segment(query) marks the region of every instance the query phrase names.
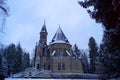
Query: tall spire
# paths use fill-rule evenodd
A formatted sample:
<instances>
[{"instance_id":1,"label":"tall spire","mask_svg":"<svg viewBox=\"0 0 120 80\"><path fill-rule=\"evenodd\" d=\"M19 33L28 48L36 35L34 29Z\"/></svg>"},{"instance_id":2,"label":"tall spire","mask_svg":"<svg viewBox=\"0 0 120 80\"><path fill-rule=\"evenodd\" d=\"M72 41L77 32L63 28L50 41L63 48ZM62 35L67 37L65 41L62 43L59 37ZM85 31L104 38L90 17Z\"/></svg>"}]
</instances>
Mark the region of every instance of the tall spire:
<instances>
[{"instance_id":1,"label":"tall spire","mask_svg":"<svg viewBox=\"0 0 120 80\"><path fill-rule=\"evenodd\" d=\"M47 33L48 35L45 23L45 21L44 19L44 23L41 30L40 35L40 43L43 43L41 44L46 45L47 43Z\"/></svg>"},{"instance_id":2,"label":"tall spire","mask_svg":"<svg viewBox=\"0 0 120 80\"><path fill-rule=\"evenodd\" d=\"M57 41L68 42L69 43L68 39L67 39L62 30L60 27L60 24L59 27L52 40L52 42L59 42Z\"/></svg>"},{"instance_id":3,"label":"tall spire","mask_svg":"<svg viewBox=\"0 0 120 80\"><path fill-rule=\"evenodd\" d=\"M42 27L41 32L47 32L46 27L45 21L44 19L44 23Z\"/></svg>"}]
</instances>

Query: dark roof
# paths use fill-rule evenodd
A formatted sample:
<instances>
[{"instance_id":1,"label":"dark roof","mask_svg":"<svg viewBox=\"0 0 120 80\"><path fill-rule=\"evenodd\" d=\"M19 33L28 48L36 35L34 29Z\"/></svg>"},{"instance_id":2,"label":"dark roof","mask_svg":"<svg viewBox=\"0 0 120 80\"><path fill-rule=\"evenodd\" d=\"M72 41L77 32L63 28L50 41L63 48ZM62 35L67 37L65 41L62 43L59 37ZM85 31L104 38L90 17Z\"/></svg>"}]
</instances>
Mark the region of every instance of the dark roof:
<instances>
[{"instance_id":1,"label":"dark roof","mask_svg":"<svg viewBox=\"0 0 120 80\"><path fill-rule=\"evenodd\" d=\"M46 25L45 24L45 20L44 23L42 27L41 32L47 32Z\"/></svg>"},{"instance_id":2,"label":"dark roof","mask_svg":"<svg viewBox=\"0 0 120 80\"><path fill-rule=\"evenodd\" d=\"M67 43L65 42L69 43L68 39L66 37L60 27L59 27L52 40L52 42L56 42L61 43L59 42L64 42Z\"/></svg>"}]
</instances>

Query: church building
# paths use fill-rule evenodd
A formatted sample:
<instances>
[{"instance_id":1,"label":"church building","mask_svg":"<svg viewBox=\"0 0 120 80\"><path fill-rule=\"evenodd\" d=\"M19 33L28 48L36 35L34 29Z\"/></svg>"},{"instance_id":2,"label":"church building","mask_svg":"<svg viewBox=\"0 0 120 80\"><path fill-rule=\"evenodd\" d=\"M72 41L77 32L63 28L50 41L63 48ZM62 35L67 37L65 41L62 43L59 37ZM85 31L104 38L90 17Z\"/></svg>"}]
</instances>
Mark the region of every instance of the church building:
<instances>
[{"instance_id":1,"label":"church building","mask_svg":"<svg viewBox=\"0 0 120 80\"><path fill-rule=\"evenodd\" d=\"M40 32L40 39L38 43L36 44L35 48L34 59L33 63L34 67L40 70L48 70L52 72L53 73L83 73L83 70L81 60L80 58L75 56L73 50L72 51L72 46L65 35L60 27L59 25L59 27L50 43L48 45L47 42L47 37L48 33L46 28L45 21Z\"/></svg>"}]
</instances>

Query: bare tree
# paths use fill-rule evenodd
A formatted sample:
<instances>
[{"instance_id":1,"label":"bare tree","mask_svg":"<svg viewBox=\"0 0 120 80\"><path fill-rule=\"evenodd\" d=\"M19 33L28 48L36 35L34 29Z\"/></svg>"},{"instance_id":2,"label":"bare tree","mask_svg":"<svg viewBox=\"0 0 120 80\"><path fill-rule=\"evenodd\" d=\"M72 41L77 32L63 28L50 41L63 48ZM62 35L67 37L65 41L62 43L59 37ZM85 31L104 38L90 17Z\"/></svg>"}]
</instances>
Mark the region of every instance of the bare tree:
<instances>
[{"instance_id":1,"label":"bare tree","mask_svg":"<svg viewBox=\"0 0 120 80\"><path fill-rule=\"evenodd\" d=\"M5 1L7 0L0 0L0 16L2 19L1 18L1 22L0 26L1 24L0 28L0 32L3 32L4 25L6 20L6 18L8 15L8 6Z\"/></svg>"}]
</instances>

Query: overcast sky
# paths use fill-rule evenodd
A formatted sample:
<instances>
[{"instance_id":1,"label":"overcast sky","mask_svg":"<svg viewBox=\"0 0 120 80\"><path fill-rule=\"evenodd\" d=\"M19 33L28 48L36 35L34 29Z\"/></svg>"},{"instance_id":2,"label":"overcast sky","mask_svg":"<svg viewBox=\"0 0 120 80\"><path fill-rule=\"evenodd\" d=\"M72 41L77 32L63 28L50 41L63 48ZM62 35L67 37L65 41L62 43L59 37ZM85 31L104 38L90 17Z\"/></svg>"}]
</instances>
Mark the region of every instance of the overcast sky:
<instances>
[{"instance_id":1,"label":"overcast sky","mask_svg":"<svg viewBox=\"0 0 120 80\"><path fill-rule=\"evenodd\" d=\"M84 9L80 7L77 1L79 0L9 0L7 1L9 8L9 13L10 15L7 20L6 26L4 30L5 33L0 35L2 38L1 43L7 45L11 43L15 43L16 45L19 41L20 42L23 48L27 51L31 53L32 53L36 43L37 42L39 41L39 33L44 22L44 18L45 20L48 33L48 44L52 39L55 33L59 26L58 26L60 23L61 28L65 34L69 41L72 45L76 44L78 45L80 49L84 49L88 48L88 41L91 36L93 36L98 44L101 42L103 33L103 30L100 24L95 23L95 21L89 17L88 13Z\"/></svg>"}]
</instances>

